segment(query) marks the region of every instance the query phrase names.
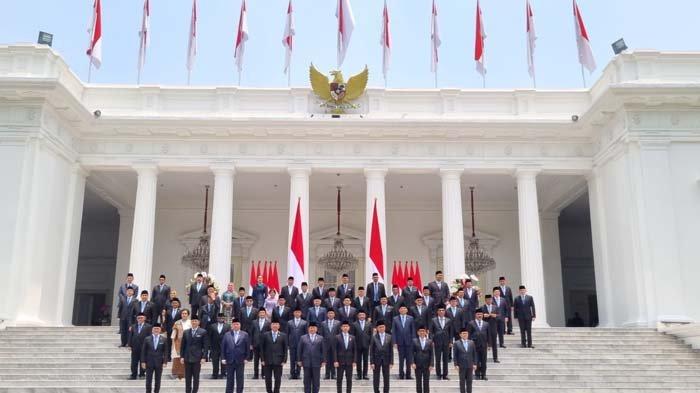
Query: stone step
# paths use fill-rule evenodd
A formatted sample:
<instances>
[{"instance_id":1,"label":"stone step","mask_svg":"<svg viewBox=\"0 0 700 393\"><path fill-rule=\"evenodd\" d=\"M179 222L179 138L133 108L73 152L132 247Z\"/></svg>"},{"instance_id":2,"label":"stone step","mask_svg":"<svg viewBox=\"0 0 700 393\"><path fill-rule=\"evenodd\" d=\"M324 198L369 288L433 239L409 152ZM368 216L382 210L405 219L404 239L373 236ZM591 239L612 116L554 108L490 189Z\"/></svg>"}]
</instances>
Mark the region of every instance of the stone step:
<instances>
[{"instance_id":1,"label":"stone step","mask_svg":"<svg viewBox=\"0 0 700 393\"><path fill-rule=\"evenodd\" d=\"M629 387L609 388L604 387L588 388L575 388L571 387L566 389L566 393L625 393L648 392L659 393L658 385L648 385L650 386L627 388ZM14 388L5 388L2 392L11 393L64 393L68 390L72 393L93 393L97 390L93 388L86 388L82 385L77 387L70 386L63 388L48 387ZM509 392L510 386L486 385L475 383L474 390L479 393L500 393ZM140 385L132 387L110 386L101 387L100 391L108 391L112 393L131 393L143 391L143 381ZM517 393L561 392L561 388L543 385L525 388L518 388ZM451 386L443 387L437 387L431 382L431 390L447 393L458 393L459 389L454 381ZM682 393L698 393L697 389L664 386L663 392ZM265 393L264 383L250 388L249 381L245 387L245 393ZM199 393L221 393L224 387L209 387L200 385ZM183 393L184 387L161 387L160 393ZM319 393L336 393L336 388L332 386L326 386L322 384ZM283 384L279 393L298 393L302 390L291 388L286 388ZM392 386L391 391L395 392L401 390ZM368 386L365 392L371 392L372 388Z\"/></svg>"}]
</instances>

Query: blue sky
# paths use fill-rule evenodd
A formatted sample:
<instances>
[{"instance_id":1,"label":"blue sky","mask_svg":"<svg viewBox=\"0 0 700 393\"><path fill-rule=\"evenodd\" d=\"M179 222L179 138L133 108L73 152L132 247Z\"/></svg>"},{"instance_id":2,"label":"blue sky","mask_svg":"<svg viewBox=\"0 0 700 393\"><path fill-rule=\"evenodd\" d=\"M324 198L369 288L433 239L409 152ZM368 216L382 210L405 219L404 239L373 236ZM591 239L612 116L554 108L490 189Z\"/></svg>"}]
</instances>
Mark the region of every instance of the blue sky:
<instances>
[{"instance_id":1,"label":"blue sky","mask_svg":"<svg viewBox=\"0 0 700 393\"><path fill-rule=\"evenodd\" d=\"M700 49L700 2L691 0L668 0L662 3L648 0L580 0L579 4L591 37L598 68L588 81L595 79L612 57L610 43L623 36L631 49L647 49L692 51ZM88 63L85 51L88 42L87 27L91 18L92 0L5 0L0 18L0 43L35 42L39 29L55 34L54 47L81 78L87 80ZM487 88L520 88L532 86L526 63L524 0L481 0L487 35ZM538 88L561 88L582 87L580 69L577 60L571 0L532 0L538 36L536 58ZM433 87L434 78L430 70L430 0L388 0L392 21L393 55L388 87L419 88ZM233 58L233 48L241 0L199 0L199 50L192 85L235 85L238 80ZM287 0L249 0L249 31L242 85L248 87L287 87L287 77L283 74L284 52L281 44ZM185 64L191 0L152 0L151 45L142 79L143 84L186 84ZM103 0L103 26L104 34L103 67L93 73L93 83L135 84L142 0ZM480 88L482 83L473 63L475 0L438 0L442 42L439 87ZM336 54L335 0L295 0L297 36L292 68L292 86L307 86L308 64L313 61L323 72L334 69ZM343 69L346 76L359 72L366 63L370 67L370 86L382 86L380 35L382 0L351 0L356 20L356 27Z\"/></svg>"}]
</instances>

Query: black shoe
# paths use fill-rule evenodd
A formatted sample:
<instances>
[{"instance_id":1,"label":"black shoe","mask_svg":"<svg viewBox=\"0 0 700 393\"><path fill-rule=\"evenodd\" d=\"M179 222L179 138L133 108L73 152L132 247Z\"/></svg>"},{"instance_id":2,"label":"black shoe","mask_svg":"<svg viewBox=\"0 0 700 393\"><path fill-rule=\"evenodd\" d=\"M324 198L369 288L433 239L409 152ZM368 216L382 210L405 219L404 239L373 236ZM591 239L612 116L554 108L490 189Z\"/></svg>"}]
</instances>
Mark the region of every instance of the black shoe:
<instances>
[{"instance_id":1,"label":"black shoe","mask_svg":"<svg viewBox=\"0 0 700 393\"><path fill-rule=\"evenodd\" d=\"M521 348L526 348L526 345L525 344L521 344Z\"/></svg>"},{"instance_id":2,"label":"black shoe","mask_svg":"<svg viewBox=\"0 0 700 393\"><path fill-rule=\"evenodd\" d=\"M442 379L445 380L450 380L450 378L446 376L443 376Z\"/></svg>"},{"instance_id":3,"label":"black shoe","mask_svg":"<svg viewBox=\"0 0 700 393\"><path fill-rule=\"evenodd\" d=\"M505 334L509 335L513 335L515 333L511 332L508 332Z\"/></svg>"},{"instance_id":4,"label":"black shoe","mask_svg":"<svg viewBox=\"0 0 700 393\"><path fill-rule=\"evenodd\" d=\"M369 380L368 376L364 376L363 379L365 380Z\"/></svg>"},{"instance_id":5,"label":"black shoe","mask_svg":"<svg viewBox=\"0 0 700 393\"><path fill-rule=\"evenodd\" d=\"M411 380L414 379L410 376L407 376L406 378L407 380Z\"/></svg>"},{"instance_id":6,"label":"black shoe","mask_svg":"<svg viewBox=\"0 0 700 393\"><path fill-rule=\"evenodd\" d=\"M507 349L505 348L508 348L504 345L499 345L499 348Z\"/></svg>"},{"instance_id":7,"label":"black shoe","mask_svg":"<svg viewBox=\"0 0 700 393\"><path fill-rule=\"evenodd\" d=\"M218 375L213 375L212 374L211 379L218 379Z\"/></svg>"},{"instance_id":8,"label":"black shoe","mask_svg":"<svg viewBox=\"0 0 700 393\"><path fill-rule=\"evenodd\" d=\"M501 362L497 359L494 359L494 363L499 363Z\"/></svg>"},{"instance_id":9,"label":"black shoe","mask_svg":"<svg viewBox=\"0 0 700 393\"><path fill-rule=\"evenodd\" d=\"M358 380L362 380L362 377L360 376L356 376L356 378L354 379Z\"/></svg>"},{"instance_id":10,"label":"black shoe","mask_svg":"<svg viewBox=\"0 0 700 393\"><path fill-rule=\"evenodd\" d=\"M402 375L399 375L399 379L402 380L406 378Z\"/></svg>"},{"instance_id":11,"label":"black shoe","mask_svg":"<svg viewBox=\"0 0 700 393\"><path fill-rule=\"evenodd\" d=\"M529 346L527 347L533 349L535 348L533 345L531 345Z\"/></svg>"},{"instance_id":12,"label":"black shoe","mask_svg":"<svg viewBox=\"0 0 700 393\"><path fill-rule=\"evenodd\" d=\"M332 378L330 376L326 376L325 375L324 380L329 380Z\"/></svg>"},{"instance_id":13,"label":"black shoe","mask_svg":"<svg viewBox=\"0 0 700 393\"><path fill-rule=\"evenodd\" d=\"M251 378L254 380L258 380L259 378L260 377L255 375Z\"/></svg>"},{"instance_id":14,"label":"black shoe","mask_svg":"<svg viewBox=\"0 0 700 393\"><path fill-rule=\"evenodd\" d=\"M133 375L128 378L130 380L136 380L137 378L138 377Z\"/></svg>"},{"instance_id":15,"label":"black shoe","mask_svg":"<svg viewBox=\"0 0 700 393\"><path fill-rule=\"evenodd\" d=\"M484 376L483 375L481 379L485 381L488 381L488 378Z\"/></svg>"}]
</instances>

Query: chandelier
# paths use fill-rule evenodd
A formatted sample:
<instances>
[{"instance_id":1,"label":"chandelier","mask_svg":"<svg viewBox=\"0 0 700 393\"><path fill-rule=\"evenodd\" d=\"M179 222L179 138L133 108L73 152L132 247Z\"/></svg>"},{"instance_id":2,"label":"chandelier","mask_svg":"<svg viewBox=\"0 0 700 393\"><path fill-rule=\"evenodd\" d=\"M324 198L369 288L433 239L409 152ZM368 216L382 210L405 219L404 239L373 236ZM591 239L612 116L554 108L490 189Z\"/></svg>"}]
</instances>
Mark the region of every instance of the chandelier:
<instances>
[{"instance_id":1,"label":"chandelier","mask_svg":"<svg viewBox=\"0 0 700 393\"><path fill-rule=\"evenodd\" d=\"M471 211L472 233L465 255L465 269L468 274L480 274L493 269L496 267L495 259L489 255L487 251L482 248L479 244L479 240L475 235L474 201L474 191L475 187L471 186L470 188L471 198Z\"/></svg>"},{"instance_id":2,"label":"chandelier","mask_svg":"<svg viewBox=\"0 0 700 393\"><path fill-rule=\"evenodd\" d=\"M203 232L199 239L199 244L191 250L187 250L181 259L182 264L192 268L194 271L199 272L208 271L210 250L209 240L210 238L207 232L207 221L209 185L205 185L205 203Z\"/></svg>"},{"instance_id":3,"label":"chandelier","mask_svg":"<svg viewBox=\"0 0 700 393\"><path fill-rule=\"evenodd\" d=\"M333 249L319 259L319 264L324 267L327 271L331 271L337 275L355 270L358 264L358 259L349 251L344 248L344 241L340 233L340 220L341 202L340 195L341 187L337 187L337 231Z\"/></svg>"}]
</instances>

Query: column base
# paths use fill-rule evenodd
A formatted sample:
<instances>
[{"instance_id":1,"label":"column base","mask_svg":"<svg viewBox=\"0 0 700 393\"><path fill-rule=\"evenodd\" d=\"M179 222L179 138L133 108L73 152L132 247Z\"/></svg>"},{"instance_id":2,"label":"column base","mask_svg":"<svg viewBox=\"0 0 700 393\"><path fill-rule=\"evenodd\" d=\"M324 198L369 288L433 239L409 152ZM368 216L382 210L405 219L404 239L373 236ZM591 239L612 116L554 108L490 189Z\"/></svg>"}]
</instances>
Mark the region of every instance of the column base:
<instances>
[{"instance_id":1,"label":"column base","mask_svg":"<svg viewBox=\"0 0 700 393\"><path fill-rule=\"evenodd\" d=\"M532 325L533 328L549 328L551 327L546 321L538 319L535 319L535 320ZM516 321L515 321L516 323L518 322Z\"/></svg>"}]
</instances>

